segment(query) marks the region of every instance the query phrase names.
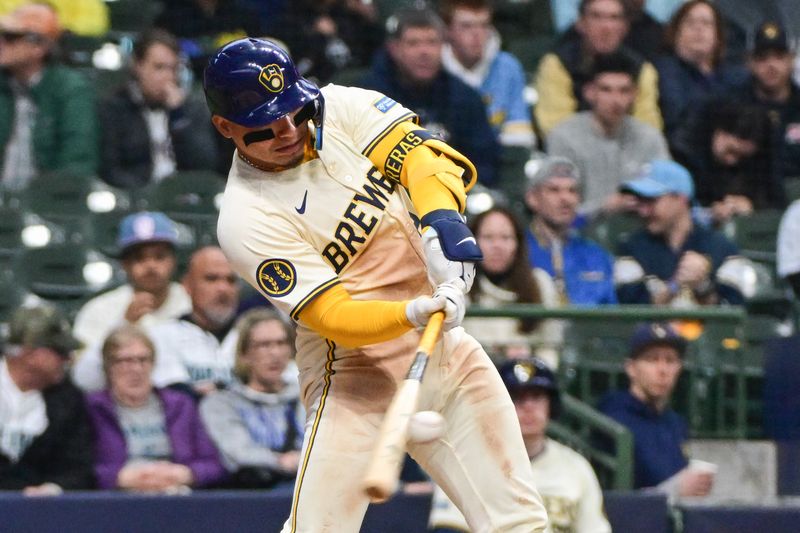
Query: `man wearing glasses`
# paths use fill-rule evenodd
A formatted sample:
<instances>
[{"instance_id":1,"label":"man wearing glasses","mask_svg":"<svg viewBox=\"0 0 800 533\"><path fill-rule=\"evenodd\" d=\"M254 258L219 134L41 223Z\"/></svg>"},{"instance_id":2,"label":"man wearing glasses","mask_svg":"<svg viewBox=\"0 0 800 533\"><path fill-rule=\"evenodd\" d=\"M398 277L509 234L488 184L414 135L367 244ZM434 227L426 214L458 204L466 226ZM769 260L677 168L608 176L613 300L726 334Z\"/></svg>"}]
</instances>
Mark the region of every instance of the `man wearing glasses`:
<instances>
[{"instance_id":1,"label":"man wearing glasses","mask_svg":"<svg viewBox=\"0 0 800 533\"><path fill-rule=\"evenodd\" d=\"M34 3L21 6L0 21L0 156L2 163L0 182L5 189L23 190L38 173L57 170L73 176L87 176L96 173L98 158L96 117L90 84L76 72L58 64L54 57L61 29L57 15L51 6Z\"/></svg>"}]
</instances>

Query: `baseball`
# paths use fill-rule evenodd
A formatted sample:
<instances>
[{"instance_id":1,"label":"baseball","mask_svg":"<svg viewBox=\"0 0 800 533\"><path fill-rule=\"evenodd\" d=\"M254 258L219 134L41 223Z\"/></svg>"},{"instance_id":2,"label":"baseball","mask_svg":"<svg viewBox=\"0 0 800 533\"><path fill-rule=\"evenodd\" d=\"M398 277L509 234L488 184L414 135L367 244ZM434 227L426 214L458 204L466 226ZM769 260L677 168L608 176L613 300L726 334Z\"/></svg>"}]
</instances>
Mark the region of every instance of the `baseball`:
<instances>
[{"instance_id":1,"label":"baseball","mask_svg":"<svg viewBox=\"0 0 800 533\"><path fill-rule=\"evenodd\" d=\"M410 417L408 432L409 440L415 443L427 443L435 440L439 438L444 434L445 422L442 416L438 412L432 411L419 411Z\"/></svg>"}]
</instances>

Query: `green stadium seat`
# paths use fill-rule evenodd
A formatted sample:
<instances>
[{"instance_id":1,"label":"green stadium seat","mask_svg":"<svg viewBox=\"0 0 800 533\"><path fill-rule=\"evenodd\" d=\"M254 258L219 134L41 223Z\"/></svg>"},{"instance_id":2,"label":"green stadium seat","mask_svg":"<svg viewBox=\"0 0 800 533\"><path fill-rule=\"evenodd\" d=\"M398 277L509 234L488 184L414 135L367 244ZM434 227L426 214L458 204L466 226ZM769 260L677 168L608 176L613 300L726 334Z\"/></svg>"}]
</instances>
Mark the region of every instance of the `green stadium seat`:
<instances>
[{"instance_id":1,"label":"green stadium seat","mask_svg":"<svg viewBox=\"0 0 800 533\"><path fill-rule=\"evenodd\" d=\"M0 276L0 322L7 322L18 306L23 302L26 292L12 276L8 275L6 276Z\"/></svg>"},{"instance_id":2,"label":"green stadium seat","mask_svg":"<svg viewBox=\"0 0 800 533\"><path fill-rule=\"evenodd\" d=\"M123 32L138 33L151 27L156 18L160 13L163 8L163 2L158 0L116 0L107 2L109 10L110 26L112 31Z\"/></svg>"},{"instance_id":3,"label":"green stadium seat","mask_svg":"<svg viewBox=\"0 0 800 533\"><path fill-rule=\"evenodd\" d=\"M790 202L795 200L800 199L800 176L795 176L791 177L787 177L784 181L784 186L786 193L787 198Z\"/></svg>"},{"instance_id":4,"label":"green stadium seat","mask_svg":"<svg viewBox=\"0 0 800 533\"><path fill-rule=\"evenodd\" d=\"M83 300L98 292L109 288L122 281L121 272L115 263L97 251L86 246L71 244L57 244L40 248L25 249L16 259L14 270L21 284L34 294L46 299L63 302L67 305L71 302Z\"/></svg>"},{"instance_id":5,"label":"green stadium seat","mask_svg":"<svg viewBox=\"0 0 800 533\"><path fill-rule=\"evenodd\" d=\"M616 253L620 243L624 242L631 234L641 228L641 221L635 214L625 213L619 213L598 218L592 221L584 231L585 235L589 238L597 242L612 254Z\"/></svg>"},{"instance_id":6,"label":"green stadium seat","mask_svg":"<svg viewBox=\"0 0 800 533\"><path fill-rule=\"evenodd\" d=\"M550 35L521 35L510 38L505 45L505 49L516 57L521 63L525 72L528 74L528 78L532 81L540 60L549 50L553 46L554 38Z\"/></svg>"},{"instance_id":7,"label":"green stadium seat","mask_svg":"<svg viewBox=\"0 0 800 533\"><path fill-rule=\"evenodd\" d=\"M738 245L743 255L754 260L771 262L775 261L777 235L778 229L783 212L779 210L758 210L747 216L734 217L724 230Z\"/></svg>"},{"instance_id":8,"label":"green stadium seat","mask_svg":"<svg viewBox=\"0 0 800 533\"><path fill-rule=\"evenodd\" d=\"M369 73L370 69L367 67L350 67L339 70L335 73L330 80L330 83L345 86L359 86L362 79Z\"/></svg>"}]
</instances>

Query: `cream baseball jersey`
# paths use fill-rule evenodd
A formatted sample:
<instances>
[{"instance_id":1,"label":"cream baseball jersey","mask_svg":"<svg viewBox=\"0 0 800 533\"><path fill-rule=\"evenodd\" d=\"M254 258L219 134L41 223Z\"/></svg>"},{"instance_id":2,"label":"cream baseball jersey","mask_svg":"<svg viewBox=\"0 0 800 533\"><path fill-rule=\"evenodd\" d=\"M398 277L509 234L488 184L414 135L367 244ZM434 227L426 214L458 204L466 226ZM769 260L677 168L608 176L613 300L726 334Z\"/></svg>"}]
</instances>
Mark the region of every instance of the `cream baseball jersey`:
<instances>
[{"instance_id":1,"label":"cream baseball jersey","mask_svg":"<svg viewBox=\"0 0 800 533\"><path fill-rule=\"evenodd\" d=\"M609 533L611 529L603 510L602 492L592 467L584 457L570 448L549 438L544 451L530 462L537 489L544 502L549 521L547 533ZM438 486L434 493L430 519L431 528L447 528L465 531L470 531L462 515Z\"/></svg>"},{"instance_id":2,"label":"cream baseball jersey","mask_svg":"<svg viewBox=\"0 0 800 533\"><path fill-rule=\"evenodd\" d=\"M295 319L308 303L331 286L341 282L355 299L401 299L415 297L430 290L425 279L424 259L414 209L403 186L378 172L366 155L382 136L400 122L415 118L412 112L380 93L361 89L329 85L321 90L326 101L323 148L317 158L290 169L272 173L256 169L235 156L222 203L218 227L219 242L235 269L246 281L266 295L275 306ZM397 153L400 165L405 154ZM309 333L301 325L299 334ZM371 246L373 240L384 243Z\"/></svg>"}]
</instances>

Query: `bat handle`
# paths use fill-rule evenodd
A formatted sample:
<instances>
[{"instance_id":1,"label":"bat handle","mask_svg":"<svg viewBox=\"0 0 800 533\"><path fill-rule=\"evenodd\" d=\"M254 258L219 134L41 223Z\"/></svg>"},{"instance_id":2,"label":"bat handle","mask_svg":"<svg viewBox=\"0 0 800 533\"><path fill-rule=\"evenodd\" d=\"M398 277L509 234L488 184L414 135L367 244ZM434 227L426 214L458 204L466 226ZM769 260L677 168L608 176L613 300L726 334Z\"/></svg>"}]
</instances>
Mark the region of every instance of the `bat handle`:
<instances>
[{"instance_id":1,"label":"bat handle","mask_svg":"<svg viewBox=\"0 0 800 533\"><path fill-rule=\"evenodd\" d=\"M445 314L443 311L435 311L430 317L421 337L418 347L418 352L424 352L427 356L432 352L441 330Z\"/></svg>"}]
</instances>

